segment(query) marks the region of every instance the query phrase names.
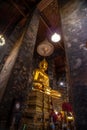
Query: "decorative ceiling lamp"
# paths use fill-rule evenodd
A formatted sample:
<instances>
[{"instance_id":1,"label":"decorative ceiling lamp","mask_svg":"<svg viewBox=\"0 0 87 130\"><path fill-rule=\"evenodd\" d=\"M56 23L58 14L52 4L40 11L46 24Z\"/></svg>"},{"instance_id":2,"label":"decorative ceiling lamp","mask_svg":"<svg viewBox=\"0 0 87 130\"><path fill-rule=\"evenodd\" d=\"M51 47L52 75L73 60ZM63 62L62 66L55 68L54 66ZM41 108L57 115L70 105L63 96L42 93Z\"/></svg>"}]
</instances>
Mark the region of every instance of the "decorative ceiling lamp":
<instances>
[{"instance_id":1,"label":"decorative ceiling lamp","mask_svg":"<svg viewBox=\"0 0 87 130\"><path fill-rule=\"evenodd\" d=\"M51 37L52 42L55 42L56 43L60 41L61 40L61 36L57 33L54 33Z\"/></svg>"},{"instance_id":2,"label":"decorative ceiling lamp","mask_svg":"<svg viewBox=\"0 0 87 130\"><path fill-rule=\"evenodd\" d=\"M3 46L5 43L5 39L3 35L0 35L0 46Z\"/></svg>"},{"instance_id":3,"label":"decorative ceiling lamp","mask_svg":"<svg viewBox=\"0 0 87 130\"><path fill-rule=\"evenodd\" d=\"M50 56L54 51L54 47L47 39L45 40L38 45L37 50L38 54L45 57L46 56Z\"/></svg>"}]
</instances>

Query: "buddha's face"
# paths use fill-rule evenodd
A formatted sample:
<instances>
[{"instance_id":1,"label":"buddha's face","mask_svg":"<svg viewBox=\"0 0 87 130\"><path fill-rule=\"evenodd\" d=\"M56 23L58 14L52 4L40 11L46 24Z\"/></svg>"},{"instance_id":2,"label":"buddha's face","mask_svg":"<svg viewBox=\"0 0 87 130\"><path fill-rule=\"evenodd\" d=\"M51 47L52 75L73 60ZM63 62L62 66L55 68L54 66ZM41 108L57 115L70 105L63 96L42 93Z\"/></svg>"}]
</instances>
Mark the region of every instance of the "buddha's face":
<instances>
[{"instance_id":1,"label":"buddha's face","mask_svg":"<svg viewBox=\"0 0 87 130\"><path fill-rule=\"evenodd\" d=\"M44 71L46 71L48 67L48 62L47 64L46 60L42 60L44 61L40 62L39 66L41 70L42 69Z\"/></svg>"},{"instance_id":2,"label":"buddha's face","mask_svg":"<svg viewBox=\"0 0 87 130\"><path fill-rule=\"evenodd\" d=\"M43 70L47 70L47 67L49 67L45 64L44 64L41 66Z\"/></svg>"},{"instance_id":3,"label":"buddha's face","mask_svg":"<svg viewBox=\"0 0 87 130\"><path fill-rule=\"evenodd\" d=\"M45 71L46 71L48 67L47 64L40 64L40 69L44 70Z\"/></svg>"}]
</instances>

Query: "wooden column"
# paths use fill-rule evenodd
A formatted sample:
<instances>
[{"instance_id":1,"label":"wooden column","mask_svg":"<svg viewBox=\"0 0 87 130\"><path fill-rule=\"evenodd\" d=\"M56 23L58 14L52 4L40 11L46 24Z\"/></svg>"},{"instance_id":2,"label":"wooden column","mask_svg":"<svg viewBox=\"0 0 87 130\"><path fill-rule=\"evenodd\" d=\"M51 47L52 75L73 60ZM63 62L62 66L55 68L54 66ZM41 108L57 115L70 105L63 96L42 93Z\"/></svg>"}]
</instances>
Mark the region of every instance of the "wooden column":
<instances>
[{"instance_id":1,"label":"wooden column","mask_svg":"<svg viewBox=\"0 0 87 130\"><path fill-rule=\"evenodd\" d=\"M87 129L87 92L87 55L87 18L87 4L86 0L80 1L82 0L67 0L63 1L59 0L60 10L61 19L62 23L62 29L63 31L65 48L66 56L69 68L70 68L70 82L71 96L72 100L73 108L75 115L75 121L77 130L80 130Z\"/></svg>"},{"instance_id":2,"label":"wooden column","mask_svg":"<svg viewBox=\"0 0 87 130\"><path fill-rule=\"evenodd\" d=\"M22 43L23 38L25 33L23 33L21 37L17 40L14 47L10 53L1 71L0 76L0 91L1 89L0 94L0 102L1 100L3 95L6 88L7 83L11 74L11 72L15 62L18 55L19 49Z\"/></svg>"},{"instance_id":3,"label":"wooden column","mask_svg":"<svg viewBox=\"0 0 87 130\"><path fill-rule=\"evenodd\" d=\"M13 113L10 113L11 109L12 101L13 99L17 99L24 100L24 99L28 92L27 89L28 91L31 87L30 85L32 81L32 64L34 49L36 41L37 31L38 31L39 19L38 11L36 9L32 15L32 18L30 19L27 27L27 32L26 30L25 36L21 45L20 45L17 50L14 45L11 55L10 54L8 58L10 58L9 63L6 67L6 72L5 78L7 74L8 75L10 76L4 81L3 79L2 84L2 85L5 84L6 86L5 92L3 97L3 101L1 105L0 112L0 117L5 117L5 119L9 119L9 116ZM1 77L4 79L3 76ZM15 61L15 62L12 61L16 60ZM9 74L7 73L8 71L9 73ZM5 81L6 83L6 84L4 83ZM14 58L15 55L15 60ZM7 81L8 79L8 83ZM6 62L7 64L7 61Z\"/></svg>"}]
</instances>

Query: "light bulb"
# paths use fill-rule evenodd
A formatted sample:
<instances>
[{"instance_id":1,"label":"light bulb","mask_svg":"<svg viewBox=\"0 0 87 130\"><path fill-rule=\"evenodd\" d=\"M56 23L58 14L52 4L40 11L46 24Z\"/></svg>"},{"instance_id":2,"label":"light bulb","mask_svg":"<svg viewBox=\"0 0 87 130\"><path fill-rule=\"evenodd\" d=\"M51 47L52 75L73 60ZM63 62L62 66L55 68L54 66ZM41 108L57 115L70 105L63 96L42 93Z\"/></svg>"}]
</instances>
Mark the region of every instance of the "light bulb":
<instances>
[{"instance_id":1,"label":"light bulb","mask_svg":"<svg viewBox=\"0 0 87 130\"><path fill-rule=\"evenodd\" d=\"M0 46L3 46L5 44L5 40L3 36L4 35L0 35Z\"/></svg>"},{"instance_id":2,"label":"light bulb","mask_svg":"<svg viewBox=\"0 0 87 130\"><path fill-rule=\"evenodd\" d=\"M51 36L51 40L56 43L57 42L59 42L61 38L61 36L59 34L55 33Z\"/></svg>"},{"instance_id":3,"label":"light bulb","mask_svg":"<svg viewBox=\"0 0 87 130\"><path fill-rule=\"evenodd\" d=\"M63 86L65 84L62 82L60 82L60 85Z\"/></svg>"}]
</instances>

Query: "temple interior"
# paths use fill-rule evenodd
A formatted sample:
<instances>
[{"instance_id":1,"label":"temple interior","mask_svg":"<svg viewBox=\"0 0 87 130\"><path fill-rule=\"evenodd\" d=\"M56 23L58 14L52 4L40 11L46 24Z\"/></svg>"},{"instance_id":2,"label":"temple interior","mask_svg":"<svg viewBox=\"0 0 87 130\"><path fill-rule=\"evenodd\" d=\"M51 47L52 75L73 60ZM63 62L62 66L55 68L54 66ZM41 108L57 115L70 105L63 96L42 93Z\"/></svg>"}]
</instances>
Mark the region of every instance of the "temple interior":
<instances>
[{"instance_id":1,"label":"temple interior","mask_svg":"<svg viewBox=\"0 0 87 130\"><path fill-rule=\"evenodd\" d=\"M87 66L87 5L87 0L0 0L0 130L87 130Z\"/></svg>"}]
</instances>

